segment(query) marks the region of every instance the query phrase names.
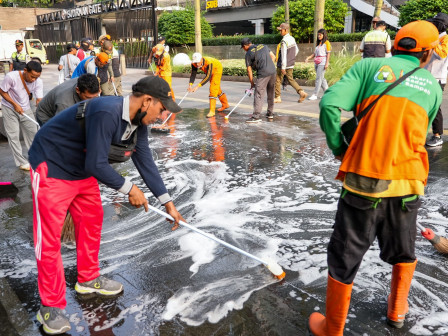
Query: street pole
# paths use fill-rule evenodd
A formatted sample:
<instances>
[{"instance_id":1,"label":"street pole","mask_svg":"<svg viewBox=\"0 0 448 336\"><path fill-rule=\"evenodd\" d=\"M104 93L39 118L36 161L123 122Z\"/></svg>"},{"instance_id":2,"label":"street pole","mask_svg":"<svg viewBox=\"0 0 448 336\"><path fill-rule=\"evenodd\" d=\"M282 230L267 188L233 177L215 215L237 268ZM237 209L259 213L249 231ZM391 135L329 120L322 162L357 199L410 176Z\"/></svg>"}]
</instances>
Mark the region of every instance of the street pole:
<instances>
[{"instance_id":1,"label":"street pole","mask_svg":"<svg viewBox=\"0 0 448 336\"><path fill-rule=\"evenodd\" d=\"M201 31L201 23L200 0L194 0L195 18L195 46L196 52L198 52L202 54L202 50Z\"/></svg>"},{"instance_id":2,"label":"street pole","mask_svg":"<svg viewBox=\"0 0 448 336\"><path fill-rule=\"evenodd\" d=\"M315 2L314 29L314 33L313 40L315 44L317 40L317 34L318 30L324 27L324 16L325 4L325 0L316 0Z\"/></svg>"},{"instance_id":3,"label":"street pole","mask_svg":"<svg viewBox=\"0 0 448 336\"><path fill-rule=\"evenodd\" d=\"M285 23L290 23L289 12L289 0L284 0L285 12Z\"/></svg>"}]
</instances>

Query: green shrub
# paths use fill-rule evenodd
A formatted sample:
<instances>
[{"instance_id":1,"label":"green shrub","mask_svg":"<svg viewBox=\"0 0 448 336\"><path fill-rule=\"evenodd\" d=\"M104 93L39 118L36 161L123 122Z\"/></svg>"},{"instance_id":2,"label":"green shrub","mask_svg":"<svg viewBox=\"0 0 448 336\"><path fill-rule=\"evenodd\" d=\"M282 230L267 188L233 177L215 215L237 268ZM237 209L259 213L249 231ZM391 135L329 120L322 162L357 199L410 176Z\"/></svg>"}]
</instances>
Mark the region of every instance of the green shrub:
<instances>
[{"instance_id":1,"label":"green shrub","mask_svg":"<svg viewBox=\"0 0 448 336\"><path fill-rule=\"evenodd\" d=\"M419 20L424 20L435 16L439 12L448 13L448 0L409 0L403 4L400 8L400 12L399 25L402 26L412 21Z\"/></svg>"},{"instance_id":2,"label":"green shrub","mask_svg":"<svg viewBox=\"0 0 448 336\"><path fill-rule=\"evenodd\" d=\"M308 42L313 40L315 4L315 0L298 0L289 2L289 13L290 19L291 35L295 37L298 42ZM345 17L348 10L347 4L340 0L325 0L324 27L328 33L342 32L344 28ZM281 23L285 21L285 10L284 6L279 6L273 14L272 21L272 27L274 31Z\"/></svg>"},{"instance_id":3,"label":"green shrub","mask_svg":"<svg viewBox=\"0 0 448 336\"><path fill-rule=\"evenodd\" d=\"M210 46L231 45L240 45L242 38L247 37L251 40L252 43L257 44L277 44L281 42L282 36L278 34L266 34L264 35L244 35L236 36L219 36L211 38L207 38L203 39L202 44L205 46Z\"/></svg>"},{"instance_id":4,"label":"green shrub","mask_svg":"<svg viewBox=\"0 0 448 336\"><path fill-rule=\"evenodd\" d=\"M193 44L195 41L195 28L194 24L195 20L194 16L195 14L193 8L186 8L185 10L166 12L161 14L158 20L158 25L159 33L166 38L166 42L171 45L176 45ZM212 27L201 14L201 38L208 38L212 37Z\"/></svg>"},{"instance_id":5,"label":"green shrub","mask_svg":"<svg viewBox=\"0 0 448 336\"><path fill-rule=\"evenodd\" d=\"M255 35L233 36L219 36L211 38L206 38L202 40L203 46L211 46L234 45L240 45L241 39L247 37L255 44L277 44L281 42L282 36L277 34L267 34L263 35ZM353 33L348 34L340 33L331 33L327 36L330 42L352 42L361 41L367 32L368 31L363 32ZM396 33L395 31L387 30L392 40L395 38Z\"/></svg>"},{"instance_id":6,"label":"green shrub","mask_svg":"<svg viewBox=\"0 0 448 336\"><path fill-rule=\"evenodd\" d=\"M332 85L341 79L342 76L357 62L362 59L361 54L357 53L354 54L345 50L333 53L332 54L330 60L330 65L325 73L325 77L329 85Z\"/></svg>"}]
</instances>

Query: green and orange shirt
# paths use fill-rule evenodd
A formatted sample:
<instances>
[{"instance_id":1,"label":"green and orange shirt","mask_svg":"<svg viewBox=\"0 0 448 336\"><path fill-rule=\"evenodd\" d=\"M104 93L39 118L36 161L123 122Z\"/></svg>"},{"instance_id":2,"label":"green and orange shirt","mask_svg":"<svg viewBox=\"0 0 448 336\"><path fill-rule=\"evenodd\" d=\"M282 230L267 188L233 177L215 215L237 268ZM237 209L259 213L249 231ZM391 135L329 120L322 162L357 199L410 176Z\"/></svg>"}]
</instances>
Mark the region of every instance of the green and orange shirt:
<instances>
[{"instance_id":1,"label":"green and orange shirt","mask_svg":"<svg viewBox=\"0 0 448 336\"><path fill-rule=\"evenodd\" d=\"M425 69L419 69L402 83L383 96L361 120L354 136L344 156L336 179L344 180L344 187L358 194L375 197L395 197L410 194L423 194L423 187L426 183L429 170L427 152L424 146L428 129L436 115L442 99L442 91L436 79ZM334 155L341 155L344 149L344 145L340 127L340 110L355 111L357 115L376 98L392 83L404 74L419 66L419 60L413 56L399 55L391 58L369 58L356 63L337 83L327 90L320 103L320 126L326 135L327 143ZM372 181L384 181L386 186L379 189L356 188L355 184L347 184L347 176L363 177ZM360 180L353 177L349 180Z\"/></svg>"}]
</instances>

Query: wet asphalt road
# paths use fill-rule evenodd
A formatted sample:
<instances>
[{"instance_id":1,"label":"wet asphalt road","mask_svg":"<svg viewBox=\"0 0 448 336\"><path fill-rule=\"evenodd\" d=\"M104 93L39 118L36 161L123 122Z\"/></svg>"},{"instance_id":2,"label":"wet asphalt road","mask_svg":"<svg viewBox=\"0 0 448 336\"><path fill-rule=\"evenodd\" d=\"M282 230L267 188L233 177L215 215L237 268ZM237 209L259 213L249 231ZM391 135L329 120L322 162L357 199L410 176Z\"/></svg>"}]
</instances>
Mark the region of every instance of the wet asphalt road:
<instances>
[{"instance_id":1,"label":"wet asphalt road","mask_svg":"<svg viewBox=\"0 0 448 336\"><path fill-rule=\"evenodd\" d=\"M222 247L213 245L183 228L172 233L163 219L131 207L122 196L105 187L101 187L105 215L100 260L104 274L124 283L125 293L115 298L81 297L72 290L76 280L76 260L73 246L64 244L63 251L67 285L67 313L72 324L70 335L305 335L307 317L311 312L324 309L326 278L326 251L340 186L334 179L338 165L327 148L317 120L317 101L298 105L290 87L285 94L274 121L249 126L243 122L251 112L248 98L226 123L221 113L216 118L206 119L208 90L206 86L183 102L184 111L170 122L170 134L153 133L150 142L157 163L176 204L188 222L258 256L273 256L286 271L286 280L277 283L262 266ZM377 244L367 253L355 283L345 335L448 335L448 311L447 258L438 254L424 239L418 238L419 262L411 291L409 316L402 330L391 329L385 325L386 299L389 287L390 267L379 260ZM32 241L32 204L29 175L15 168L6 141L0 141L0 176L20 188L17 197L0 201L0 287L1 298L0 313L1 335L41 334L35 315L39 305ZM420 221L448 237L447 177L448 145L429 150L431 169L425 201L420 213ZM226 82L222 85L233 105L242 97L247 84ZM114 167L119 171L130 176L136 184L144 188L131 162ZM174 88L179 101L188 79L174 79ZM141 76L140 71L130 70L125 82L125 90ZM50 74L53 66L42 76L47 89L56 78ZM151 204L157 204L152 196Z\"/></svg>"}]
</instances>

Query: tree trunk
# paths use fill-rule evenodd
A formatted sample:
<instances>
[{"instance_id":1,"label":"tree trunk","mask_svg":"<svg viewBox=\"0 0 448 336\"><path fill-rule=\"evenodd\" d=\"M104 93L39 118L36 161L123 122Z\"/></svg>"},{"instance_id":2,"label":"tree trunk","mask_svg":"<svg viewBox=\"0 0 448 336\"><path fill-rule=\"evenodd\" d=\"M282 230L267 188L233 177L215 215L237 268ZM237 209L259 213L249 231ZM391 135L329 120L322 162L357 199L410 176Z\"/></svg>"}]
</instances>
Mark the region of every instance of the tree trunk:
<instances>
[{"instance_id":1,"label":"tree trunk","mask_svg":"<svg viewBox=\"0 0 448 336\"><path fill-rule=\"evenodd\" d=\"M289 12L289 0L284 0L285 12L285 23L290 23Z\"/></svg>"},{"instance_id":2,"label":"tree trunk","mask_svg":"<svg viewBox=\"0 0 448 336\"><path fill-rule=\"evenodd\" d=\"M383 0L376 0L375 6L374 17L380 17L381 12L383 4Z\"/></svg>"},{"instance_id":3,"label":"tree trunk","mask_svg":"<svg viewBox=\"0 0 448 336\"><path fill-rule=\"evenodd\" d=\"M196 52L198 52L202 54L202 50L201 31L201 18L200 13L201 15L200 8L200 0L195 0L194 2L195 16L195 46Z\"/></svg>"},{"instance_id":4,"label":"tree trunk","mask_svg":"<svg viewBox=\"0 0 448 336\"><path fill-rule=\"evenodd\" d=\"M325 4L325 0L315 0L315 5L314 26L314 43L316 43L317 39L317 33L319 29L324 28L324 16Z\"/></svg>"}]
</instances>

